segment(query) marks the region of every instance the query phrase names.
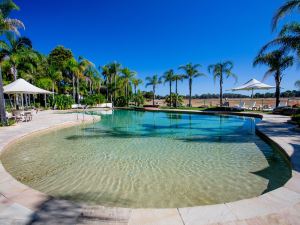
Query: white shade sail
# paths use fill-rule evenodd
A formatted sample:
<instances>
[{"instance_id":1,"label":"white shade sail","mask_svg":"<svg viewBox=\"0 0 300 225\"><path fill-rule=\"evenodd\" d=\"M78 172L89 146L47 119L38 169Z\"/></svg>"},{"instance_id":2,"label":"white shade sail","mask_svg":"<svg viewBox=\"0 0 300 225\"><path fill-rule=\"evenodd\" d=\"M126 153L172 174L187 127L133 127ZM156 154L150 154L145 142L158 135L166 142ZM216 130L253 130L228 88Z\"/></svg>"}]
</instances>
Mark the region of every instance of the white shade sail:
<instances>
[{"instance_id":1,"label":"white shade sail","mask_svg":"<svg viewBox=\"0 0 300 225\"><path fill-rule=\"evenodd\" d=\"M31 84L23 79L19 79L3 87L4 91L4 93L9 94L51 94L52 92L42 89Z\"/></svg>"},{"instance_id":2,"label":"white shade sail","mask_svg":"<svg viewBox=\"0 0 300 225\"><path fill-rule=\"evenodd\" d=\"M254 91L252 90L266 90L276 88L273 86L271 86L267 84L265 84L255 79L252 79L250 80L244 84L238 87L230 89L233 91L248 90L248 91L250 90Z\"/></svg>"}]
</instances>

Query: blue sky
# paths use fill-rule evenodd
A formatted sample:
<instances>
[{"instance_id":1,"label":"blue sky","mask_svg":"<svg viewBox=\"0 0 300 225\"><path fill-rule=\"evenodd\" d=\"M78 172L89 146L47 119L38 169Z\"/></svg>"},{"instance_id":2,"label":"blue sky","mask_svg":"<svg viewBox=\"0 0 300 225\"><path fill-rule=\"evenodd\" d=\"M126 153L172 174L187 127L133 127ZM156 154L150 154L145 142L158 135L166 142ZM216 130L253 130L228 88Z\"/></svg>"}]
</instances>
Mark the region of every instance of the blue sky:
<instances>
[{"instance_id":1,"label":"blue sky","mask_svg":"<svg viewBox=\"0 0 300 225\"><path fill-rule=\"evenodd\" d=\"M25 23L26 30L21 33L32 40L35 48L47 55L56 45L62 45L71 49L76 57L83 56L92 61L98 66L117 60L124 66L136 71L141 79L154 74L160 75L165 71L172 68L177 69L179 65L185 64L189 62L200 63L207 76L198 78L194 81L193 94L212 93L218 93L218 85L214 85L212 77L207 71L207 65L230 59L235 63L234 71L239 77L237 85L231 78L225 81L225 89L244 83L253 77L261 81L267 67L252 68L252 62L260 47L268 41L275 37L276 33L272 33L270 27L272 15L285 0L218 0L214 1L208 0L100 0L32 0L28 1L14 0L22 9L12 15ZM294 88L295 80L300 79L299 70L295 67L286 71L282 86L285 90ZM180 94L188 94L188 82L184 81L179 88ZM158 89L158 94L168 94L168 85L161 85ZM264 82L274 84L274 79L271 77ZM143 84L142 90L146 89Z\"/></svg>"}]
</instances>

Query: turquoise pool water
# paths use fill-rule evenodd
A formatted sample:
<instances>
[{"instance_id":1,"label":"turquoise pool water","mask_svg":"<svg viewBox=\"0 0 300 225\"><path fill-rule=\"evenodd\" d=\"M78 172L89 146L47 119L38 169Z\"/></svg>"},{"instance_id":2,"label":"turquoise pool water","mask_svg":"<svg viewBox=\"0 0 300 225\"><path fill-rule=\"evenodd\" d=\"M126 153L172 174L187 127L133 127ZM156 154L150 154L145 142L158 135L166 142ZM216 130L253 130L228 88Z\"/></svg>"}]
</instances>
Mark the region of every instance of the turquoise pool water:
<instances>
[{"instance_id":1,"label":"turquoise pool water","mask_svg":"<svg viewBox=\"0 0 300 225\"><path fill-rule=\"evenodd\" d=\"M36 189L56 197L89 203L110 206L141 208L153 208L182 207L222 203L253 197L282 186L290 177L291 173L288 163L279 153L255 134L255 123L259 121L253 118L230 116L219 116L155 112L145 112L117 110L110 115L102 115L102 120L94 125L68 128L45 134L33 136L18 142L1 156L2 163L9 172L20 181Z\"/></svg>"}]
</instances>

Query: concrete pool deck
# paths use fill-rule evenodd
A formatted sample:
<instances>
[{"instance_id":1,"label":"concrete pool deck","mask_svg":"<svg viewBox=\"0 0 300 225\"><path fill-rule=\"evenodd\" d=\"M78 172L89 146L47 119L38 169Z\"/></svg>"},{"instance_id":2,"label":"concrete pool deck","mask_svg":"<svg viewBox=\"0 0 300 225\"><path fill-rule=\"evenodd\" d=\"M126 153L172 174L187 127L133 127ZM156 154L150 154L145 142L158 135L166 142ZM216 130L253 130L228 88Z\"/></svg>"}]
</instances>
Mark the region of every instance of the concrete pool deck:
<instances>
[{"instance_id":1,"label":"concrete pool deck","mask_svg":"<svg viewBox=\"0 0 300 225\"><path fill-rule=\"evenodd\" d=\"M257 126L257 131L262 135L276 144L289 157L292 167L292 177L284 186L272 191L257 197L223 204L185 208L157 209L140 209L118 208L99 206L92 206L53 198L24 185L14 179L4 168L0 162L0 224L85 224L126 225L173 225L230 224L240 225L249 224L300 224L300 133L294 132L294 126L287 123L289 117L274 115L264 115L262 120ZM77 114L63 114L52 111L45 111L34 115L33 121L26 123L20 123L15 126L0 128L0 152L9 145L27 135L45 130L51 130L69 126L79 125L83 123L83 116L80 114L77 121ZM84 123L90 123L99 119L97 116L85 115L85 119Z\"/></svg>"}]
</instances>

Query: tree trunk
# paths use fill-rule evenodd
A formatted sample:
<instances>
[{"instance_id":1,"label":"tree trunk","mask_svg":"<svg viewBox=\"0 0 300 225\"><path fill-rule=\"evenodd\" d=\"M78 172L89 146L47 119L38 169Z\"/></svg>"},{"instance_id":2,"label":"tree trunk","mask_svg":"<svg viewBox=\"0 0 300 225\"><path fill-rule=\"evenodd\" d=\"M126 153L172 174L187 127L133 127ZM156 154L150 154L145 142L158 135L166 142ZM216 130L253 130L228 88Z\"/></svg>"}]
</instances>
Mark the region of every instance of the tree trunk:
<instances>
[{"instance_id":1,"label":"tree trunk","mask_svg":"<svg viewBox=\"0 0 300 225\"><path fill-rule=\"evenodd\" d=\"M3 83L2 76L1 65L0 67L0 121L1 123L6 125L7 123L6 113L5 106L5 102L3 90Z\"/></svg>"},{"instance_id":2,"label":"tree trunk","mask_svg":"<svg viewBox=\"0 0 300 225\"><path fill-rule=\"evenodd\" d=\"M52 81L52 90L53 100L54 102L54 87L55 83L56 82Z\"/></svg>"},{"instance_id":3,"label":"tree trunk","mask_svg":"<svg viewBox=\"0 0 300 225\"><path fill-rule=\"evenodd\" d=\"M220 106L224 105L223 104L223 78L221 74L220 81Z\"/></svg>"},{"instance_id":4,"label":"tree trunk","mask_svg":"<svg viewBox=\"0 0 300 225\"><path fill-rule=\"evenodd\" d=\"M74 102L76 100L76 96L75 83L75 77L73 73L72 75L72 84L73 90L72 88L73 92L73 96Z\"/></svg>"},{"instance_id":5,"label":"tree trunk","mask_svg":"<svg viewBox=\"0 0 300 225\"><path fill-rule=\"evenodd\" d=\"M79 94L79 79L78 76L76 81L78 82L76 82L77 88L76 87L77 91L77 104L79 104L79 97L80 99Z\"/></svg>"},{"instance_id":6,"label":"tree trunk","mask_svg":"<svg viewBox=\"0 0 300 225\"><path fill-rule=\"evenodd\" d=\"M155 104L155 86L153 84L153 107Z\"/></svg>"},{"instance_id":7,"label":"tree trunk","mask_svg":"<svg viewBox=\"0 0 300 225\"><path fill-rule=\"evenodd\" d=\"M280 102L280 88L281 78L279 70L278 72L277 70L275 79L276 85L276 90L275 94L276 102L276 107L278 107Z\"/></svg>"},{"instance_id":8,"label":"tree trunk","mask_svg":"<svg viewBox=\"0 0 300 225\"><path fill-rule=\"evenodd\" d=\"M172 91L172 82L171 81L169 82L170 88L170 107L172 107L172 95L171 97Z\"/></svg>"},{"instance_id":9,"label":"tree trunk","mask_svg":"<svg viewBox=\"0 0 300 225\"><path fill-rule=\"evenodd\" d=\"M191 101L192 99L192 78L190 78L189 81L189 107L192 107Z\"/></svg>"},{"instance_id":10,"label":"tree trunk","mask_svg":"<svg viewBox=\"0 0 300 225\"><path fill-rule=\"evenodd\" d=\"M176 91L175 89L176 97L175 104L175 108L177 108L178 96L178 91L177 87L178 83L178 80L176 79L175 83L175 87Z\"/></svg>"},{"instance_id":11,"label":"tree trunk","mask_svg":"<svg viewBox=\"0 0 300 225\"><path fill-rule=\"evenodd\" d=\"M135 96L134 100L135 102L135 106L137 106L137 100L136 102L137 94L137 90L136 92L137 87L138 86L134 85Z\"/></svg>"}]
</instances>

